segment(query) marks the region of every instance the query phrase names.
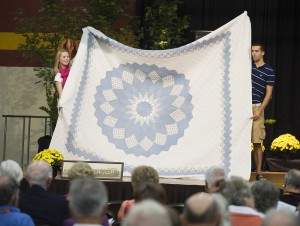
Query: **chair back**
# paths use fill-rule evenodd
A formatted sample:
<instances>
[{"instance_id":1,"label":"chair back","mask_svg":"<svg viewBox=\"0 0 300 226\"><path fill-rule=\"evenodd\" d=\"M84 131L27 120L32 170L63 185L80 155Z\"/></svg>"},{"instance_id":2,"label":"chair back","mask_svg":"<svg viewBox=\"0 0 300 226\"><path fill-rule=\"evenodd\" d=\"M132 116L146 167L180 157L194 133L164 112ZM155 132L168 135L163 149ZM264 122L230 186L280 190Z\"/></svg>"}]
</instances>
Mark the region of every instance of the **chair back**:
<instances>
[{"instance_id":1,"label":"chair back","mask_svg":"<svg viewBox=\"0 0 300 226\"><path fill-rule=\"evenodd\" d=\"M182 213L184 208L184 204L182 203L170 203L172 204L168 204L168 206L174 209L174 211L175 209L177 213L180 214Z\"/></svg>"}]
</instances>

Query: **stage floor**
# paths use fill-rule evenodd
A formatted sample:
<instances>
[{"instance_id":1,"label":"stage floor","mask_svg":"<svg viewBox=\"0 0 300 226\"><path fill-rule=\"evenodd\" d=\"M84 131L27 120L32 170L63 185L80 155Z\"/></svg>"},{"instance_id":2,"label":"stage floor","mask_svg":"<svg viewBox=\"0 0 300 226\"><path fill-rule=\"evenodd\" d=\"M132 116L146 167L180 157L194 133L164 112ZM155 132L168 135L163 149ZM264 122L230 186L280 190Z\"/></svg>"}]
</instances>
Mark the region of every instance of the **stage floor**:
<instances>
[{"instance_id":1,"label":"stage floor","mask_svg":"<svg viewBox=\"0 0 300 226\"><path fill-rule=\"evenodd\" d=\"M194 185L205 186L205 182L204 179L194 178L164 178L160 177L159 180L160 183L165 184L170 184L187 185ZM131 177L129 177L125 176L124 178L123 176L123 181L126 182L131 182Z\"/></svg>"},{"instance_id":2,"label":"stage floor","mask_svg":"<svg viewBox=\"0 0 300 226\"><path fill-rule=\"evenodd\" d=\"M183 203L190 196L195 193L205 191L205 181L200 179L192 178L160 178L160 182L166 190L168 201L170 203ZM122 181L103 181L107 188L109 196L109 201L124 200L131 199L133 194L131 183L131 177L123 177ZM49 191L64 195L68 192L69 186L69 180L62 178L58 175L52 182ZM278 188L282 188L283 183L286 172L263 172L264 177L269 180L275 184ZM25 192L29 185L24 178L21 184L21 191ZM255 173L251 172L250 182L255 182Z\"/></svg>"}]
</instances>

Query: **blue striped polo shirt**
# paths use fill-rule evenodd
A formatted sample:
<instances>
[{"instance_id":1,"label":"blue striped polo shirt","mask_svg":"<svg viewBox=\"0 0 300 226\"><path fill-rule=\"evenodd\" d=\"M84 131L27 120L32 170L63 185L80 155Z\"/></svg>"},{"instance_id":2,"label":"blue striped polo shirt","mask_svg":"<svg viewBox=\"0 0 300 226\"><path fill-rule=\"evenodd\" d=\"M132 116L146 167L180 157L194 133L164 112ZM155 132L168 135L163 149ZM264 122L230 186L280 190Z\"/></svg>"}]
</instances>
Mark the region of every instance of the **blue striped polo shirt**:
<instances>
[{"instance_id":1,"label":"blue striped polo shirt","mask_svg":"<svg viewBox=\"0 0 300 226\"><path fill-rule=\"evenodd\" d=\"M268 85L273 86L275 82L275 73L273 69L267 64L266 63L262 66L258 67L256 67L256 65L253 61L252 66L252 104L262 103L266 93L266 85Z\"/></svg>"}]
</instances>

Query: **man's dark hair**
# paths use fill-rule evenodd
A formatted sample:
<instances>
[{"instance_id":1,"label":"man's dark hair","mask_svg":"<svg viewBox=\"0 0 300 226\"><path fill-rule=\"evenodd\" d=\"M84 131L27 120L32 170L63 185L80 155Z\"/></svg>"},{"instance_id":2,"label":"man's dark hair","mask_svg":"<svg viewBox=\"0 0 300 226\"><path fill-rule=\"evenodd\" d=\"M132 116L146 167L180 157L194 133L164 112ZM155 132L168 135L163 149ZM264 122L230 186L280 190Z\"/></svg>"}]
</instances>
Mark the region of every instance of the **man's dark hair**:
<instances>
[{"instance_id":1,"label":"man's dark hair","mask_svg":"<svg viewBox=\"0 0 300 226\"><path fill-rule=\"evenodd\" d=\"M186 216L187 221L192 224L209 223L215 222L216 220L220 219L220 211L217 203L215 202L217 201L213 201L212 203L206 211L201 214L197 214L192 211L188 206L189 205L185 205L184 210L184 212Z\"/></svg>"},{"instance_id":2,"label":"man's dark hair","mask_svg":"<svg viewBox=\"0 0 300 226\"><path fill-rule=\"evenodd\" d=\"M297 189L300 189L300 171L295 169L290 169L292 170L289 170L287 174L285 176L285 180L286 184L294 187Z\"/></svg>"},{"instance_id":3,"label":"man's dark hair","mask_svg":"<svg viewBox=\"0 0 300 226\"><path fill-rule=\"evenodd\" d=\"M264 52L265 52L265 48L263 44L260 42L254 42L254 44L253 42L251 46L260 46L261 51Z\"/></svg>"},{"instance_id":4,"label":"man's dark hair","mask_svg":"<svg viewBox=\"0 0 300 226\"><path fill-rule=\"evenodd\" d=\"M0 179L0 206L11 205L12 200L14 195L18 193L19 192L19 188L18 184L12 177L8 176L1 176Z\"/></svg>"}]
</instances>

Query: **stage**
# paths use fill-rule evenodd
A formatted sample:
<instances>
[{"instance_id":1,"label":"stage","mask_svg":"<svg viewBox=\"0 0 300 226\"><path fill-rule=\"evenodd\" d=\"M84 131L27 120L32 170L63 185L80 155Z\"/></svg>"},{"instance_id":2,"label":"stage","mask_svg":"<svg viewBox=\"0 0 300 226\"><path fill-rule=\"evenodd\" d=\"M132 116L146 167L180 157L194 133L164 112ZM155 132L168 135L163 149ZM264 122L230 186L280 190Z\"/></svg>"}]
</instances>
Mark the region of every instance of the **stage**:
<instances>
[{"instance_id":1,"label":"stage","mask_svg":"<svg viewBox=\"0 0 300 226\"><path fill-rule=\"evenodd\" d=\"M160 178L160 184L162 184L166 190L168 201L168 203L182 203L190 196L195 193L205 191L205 184L203 180L189 179L172 179ZM103 181L107 188L109 196L109 202L124 200L132 199L132 195L133 191L132 190L131 181L130 177L123 177L122 181ZM55 193L64 195L68 192L69 186L69 180L61 178L57 177L58 178L53 179L51 186L48 190ZM28 184L24 178L21 183L21 191L26 191Z\"/></svg>"},{"instance_id":2,"label":"stage","mask_svg":"<svg viewBox=\"0 0 300 226\"><path fill-rule=\"evenodd\" d=\"M186 178L182 179L175 179L160 178L160 182L166 190L168 201L168 203L183 203L190 196L195 193L205 191L205 184L204 180ZM132 194L131 177L123 177L122 181L103 181L107 188L109 196L109 202L125 200L132 198ZM48 190L55 193L64 195L68 192L69 186L69 181L70 180L58 177L53 180L51 185ZM274 183L276 187L281 188L284 182L284 176L287 172L263 172L264 177ZM28 184L24 178L21 183L21 191L26 191ZM250 182L255 182L255 172L251 173Z\"/></svg>"}]
</instances>

